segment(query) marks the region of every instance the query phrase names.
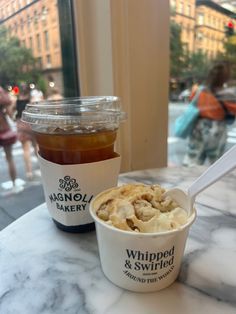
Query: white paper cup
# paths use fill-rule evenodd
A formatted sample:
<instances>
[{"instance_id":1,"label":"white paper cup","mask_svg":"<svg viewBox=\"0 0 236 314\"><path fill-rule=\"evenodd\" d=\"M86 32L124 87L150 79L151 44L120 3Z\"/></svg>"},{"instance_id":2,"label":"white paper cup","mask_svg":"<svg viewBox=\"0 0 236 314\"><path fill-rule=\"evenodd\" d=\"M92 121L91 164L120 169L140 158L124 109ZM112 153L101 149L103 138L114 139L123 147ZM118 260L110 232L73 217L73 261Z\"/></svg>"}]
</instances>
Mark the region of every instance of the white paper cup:
<instances>
[{"instance_id":1,"label":"white paper cup","mask_svg":"<svg viewBox=\"0 0 236 314\"><path fill-rule=\"evenodd\" d=\"M96 200L103 192L102 192L90 203L90 213L95 221L99 252L102 269L106 277L117 286L131 291L140 292L148 292L160 290L165 288L172 284L176 279L179 273L182 259L189 230L196 217L196 210L189 218L187 223L176 230L163 232L151 233L138 233L121 230L107 224L97 216L93 205Z\"/></svg>"}]
</instances>

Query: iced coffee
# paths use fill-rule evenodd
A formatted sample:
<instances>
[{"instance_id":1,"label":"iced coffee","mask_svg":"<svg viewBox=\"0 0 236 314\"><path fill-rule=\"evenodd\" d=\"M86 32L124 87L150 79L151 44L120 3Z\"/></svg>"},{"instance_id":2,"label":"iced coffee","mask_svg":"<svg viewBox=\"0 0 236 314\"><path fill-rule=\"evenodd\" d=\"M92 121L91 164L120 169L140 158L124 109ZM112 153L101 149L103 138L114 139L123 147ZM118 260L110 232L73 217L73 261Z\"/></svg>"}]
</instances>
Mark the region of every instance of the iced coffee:
<instances>
[{"instance_id":1,"label":"iced coffee","mask_svg":"<svg viewBox=\"0 0 236 314\"><path fill-rule=\"evenodd\" d=\"M96 130L92 133L88 132L85 129L82 133L80 129L77 134L75 129L71 135L71 130L56 128L52 134L41 133L36 131L35 134L37 142L39 146L41 156L46 159L53 162L64 165L69 164L79 164L86 163L95 162L112 158L118 156L114 151L114 145L116 138L117 134L117 130Z\"/></svg>"},{"instance_id":2,"label":"iced coffee","mask_svg":"<svg viewBox=\"0 0 236 314\"><path fill-rule=\"evenodd\" d=\"M54 221L58 227L66 231L73 232L84 232L94 229L94 223L89 213L89 205L94 196L106 188L112 187L116 185L119 171L120 161L120 157L115 151L114 146L119 125L125 118L125 114L121 110L119 97L88 97L61 101L59 102L35 104L28 105L23 113L23 121L30 123L34 132L39 148L39 158L45 196L48 208Z\"/></svg>"}]
</instances>

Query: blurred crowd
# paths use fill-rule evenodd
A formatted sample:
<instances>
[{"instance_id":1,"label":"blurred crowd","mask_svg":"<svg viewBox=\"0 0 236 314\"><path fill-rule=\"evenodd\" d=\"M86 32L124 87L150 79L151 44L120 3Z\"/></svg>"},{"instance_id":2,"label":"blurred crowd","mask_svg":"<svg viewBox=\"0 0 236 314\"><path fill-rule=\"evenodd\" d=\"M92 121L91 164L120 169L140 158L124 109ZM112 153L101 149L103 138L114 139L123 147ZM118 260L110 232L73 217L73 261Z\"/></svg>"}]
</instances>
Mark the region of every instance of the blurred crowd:
<instances>
[{"instance_id":1,"label":"blurred crowd","mask_svg":"<svg viewBox=\"0 0 236 314\"><path fill-rule=\"evenodd\" d=\"M7 91L0 86L0 149L4 150L10 179L12 183L11 193L18 193L23 191L23 186L16 185L17 172L13 156L13 145L18 141L21 143L23 151L23 156L25 168L25 174L26 180L33 180L35 175L32 169L31 151L33 150L36 157L38 153L38 147L31 129L29 125L21 121L21 116L26 105L30 103L32 104L44 101L56 101L63 98L60 92L57 88L51 88L49 95L46 98L43 92L35 87L32 89L26 84L21 84L17 94L12 91Z\"/></svg>"}]
</instances>

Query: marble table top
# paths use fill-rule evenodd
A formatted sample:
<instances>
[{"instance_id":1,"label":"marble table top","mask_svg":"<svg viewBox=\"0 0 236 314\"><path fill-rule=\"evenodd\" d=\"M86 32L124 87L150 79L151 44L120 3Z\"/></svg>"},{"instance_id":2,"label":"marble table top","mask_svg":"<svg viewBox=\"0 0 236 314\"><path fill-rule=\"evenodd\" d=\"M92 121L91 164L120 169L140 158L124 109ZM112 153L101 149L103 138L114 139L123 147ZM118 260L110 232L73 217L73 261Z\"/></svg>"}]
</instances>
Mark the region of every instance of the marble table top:
<instances>
[{"instance_id":1,"label":"marble table top","mask_svg":"<svg viewBox=\"0 0 236 314\"><path fill-rule=\"evenodd\" d=\"M197 314L201 313L228 314L236 314L236 172L234 171L200 194L197 199L197 210L198 216L190 231L180 273L176 282L166 289L152 293L133 293L117 287L104 277L99 260L96 236L95 232L84 234L68 234L57 229L49 217L45 203L39 206L16 221L0 232L0 314L62 314L66 313L71 314L124 314L128 313L147 314ZM189 169L183 168L175 168L157 169L133 172L120 175L120 183L141 182L148 184L158 183L166 187L179 185L185 188L203 171L202 167Z\"/></svg>"}]
</instances>

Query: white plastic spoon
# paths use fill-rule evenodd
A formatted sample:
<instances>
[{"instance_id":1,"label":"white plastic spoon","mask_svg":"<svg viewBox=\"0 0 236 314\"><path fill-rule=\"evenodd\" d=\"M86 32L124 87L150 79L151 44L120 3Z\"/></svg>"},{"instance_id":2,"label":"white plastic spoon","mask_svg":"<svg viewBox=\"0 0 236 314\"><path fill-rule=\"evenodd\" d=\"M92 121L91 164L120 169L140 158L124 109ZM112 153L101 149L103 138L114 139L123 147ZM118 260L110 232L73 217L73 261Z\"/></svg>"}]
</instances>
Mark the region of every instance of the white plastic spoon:
<instances>
[{"instance_id":1,"label":"white plastic spoon","mask_svg":"<svg viewBox=\"0 0 236 314\"><path fill-rule=\"evenodd\" d=\"M191 215L193 211L193 205L195 201L195 197L203 190L207 188L207 187L211 185L236 167L236 145L235 145L229 150L213 164L198 178L194 181L190 187L188 188L187 193L182 190L178 188L174 188L169 190L164 193L164 197L169 196L174 200Z\"/></svg>"}]
</instances>

